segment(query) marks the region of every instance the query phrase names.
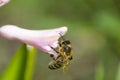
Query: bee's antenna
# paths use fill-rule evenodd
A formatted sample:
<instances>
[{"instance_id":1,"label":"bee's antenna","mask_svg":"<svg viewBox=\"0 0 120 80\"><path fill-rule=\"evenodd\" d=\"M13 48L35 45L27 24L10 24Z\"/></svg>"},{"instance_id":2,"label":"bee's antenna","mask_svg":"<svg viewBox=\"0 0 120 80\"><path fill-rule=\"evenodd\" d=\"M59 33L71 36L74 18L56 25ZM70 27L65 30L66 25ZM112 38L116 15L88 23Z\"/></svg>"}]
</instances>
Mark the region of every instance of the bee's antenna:
<instances>
[{"instance_id":1,"label":"bee's antenna","mask_svg":"<svg viewBox=\"0 0 120 80\"><path fill-rule=\"evenodd\" d=\"M63 44L67 46L67 44L65 38L61 35L63 34L59 33L61 37L62 41L63 39Z\"/></svg>"},{"instance_id":2,"label":"bee's antenna","mask_svg":"<svg viewBox=\"0 0 120 80\"><path fill-rule=\"evenodd\" d=\"M59 34L64 41L65 41L65 40L60 32Z\"/></svg>"}]
</instances>

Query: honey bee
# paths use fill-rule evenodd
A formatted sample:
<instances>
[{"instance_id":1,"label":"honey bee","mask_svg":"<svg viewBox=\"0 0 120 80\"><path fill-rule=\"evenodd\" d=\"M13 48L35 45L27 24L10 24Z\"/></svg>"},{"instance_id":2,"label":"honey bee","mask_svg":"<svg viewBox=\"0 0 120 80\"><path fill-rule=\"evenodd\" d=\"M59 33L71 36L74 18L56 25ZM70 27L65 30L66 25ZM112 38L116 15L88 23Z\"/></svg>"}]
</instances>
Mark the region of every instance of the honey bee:
<instances>
[{"instance_id":1,"label":"honey bee","mask_svg":"<svg viewBox=\"0 0 120 80\"><path fill-rule=\"evenodd\" d=\"M48 64L49 69L54 70L58 69L62 67L63 69L64 70L69 63L71 59L72 61L72 53L71 42L69 40L65 40L61 34L60 33L61 38L58 43L58 47L56 48L54 48L50 46L58 55L55 59L54 55L50 55L53 59L49 64L49 66Z\"/></svg>"}]
</instances>

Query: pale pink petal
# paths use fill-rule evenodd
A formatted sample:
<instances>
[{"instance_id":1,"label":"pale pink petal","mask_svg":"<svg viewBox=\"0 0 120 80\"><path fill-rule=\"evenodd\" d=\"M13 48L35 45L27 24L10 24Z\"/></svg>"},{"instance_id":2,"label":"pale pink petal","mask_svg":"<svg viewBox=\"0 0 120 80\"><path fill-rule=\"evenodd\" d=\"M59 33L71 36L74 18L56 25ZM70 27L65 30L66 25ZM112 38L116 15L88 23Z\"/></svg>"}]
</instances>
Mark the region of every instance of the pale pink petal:
<instances>
[{"instance_id":1,"label":"pale pink petal","mask_svg":"<svg viewBox=\"0 0 120 80\"><path fill-rule=\"evenodd\" d=\"M0 0L0 7L4 5L10 1L11 0Z\"/></svg>"},{"instance_id":2,"label":"pale pink petal","mask_svg":"<svg viewBox=\"0 0 120 80\"><path fill-rule=\"evenodd\" d=\"M49 47L51 46L55 48L58 46L58 39L61 37L60 34L63 35L65 35L67 31L67 27L62 27L54 29L42 30L31 30L25 29L12 25L4 25L6 26L2 26L0 29L0 35L8 39L13 40L18 40L22 42L33 46L47 53L54 54L54 51Z\"/></svg>"}]
</instances>

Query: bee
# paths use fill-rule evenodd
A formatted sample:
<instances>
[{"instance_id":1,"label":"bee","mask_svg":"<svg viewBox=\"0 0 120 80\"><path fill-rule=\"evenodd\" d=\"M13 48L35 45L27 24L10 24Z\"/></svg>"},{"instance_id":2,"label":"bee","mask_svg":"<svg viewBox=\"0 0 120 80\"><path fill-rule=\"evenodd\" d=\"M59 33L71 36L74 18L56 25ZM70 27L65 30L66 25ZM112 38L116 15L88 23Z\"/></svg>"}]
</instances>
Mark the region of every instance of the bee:
<instances>
[{"instance_id":1,"label":"bee","mask_svg":"<svg viewBox=\"0 0 120 80\"><path fill-rule=\"evenodd\" d=\"M54 70L58 69L62 67L63 69L63 71L70 62L71 59L72 61L72 51L71 44L70 40L65 40L61 34L60 33L61 38L58 43L58 47L56 48L54 48L50 46L52 50L53 49L58 55L55 59L54 55L49 55L51 56L53 60L49 63L48 67L50 68L48 69Z\"/></svg>"},{"instance_id":2,"label":"bee","mask_svg":"<svg viewBox=\"0 0 120 80\"><path fill-rule=\"evenodd\" d=\"M50 68L48 69L55 70L61 68L63 66L64 62L61 56L59 56L55 59L54 59L50 62L48 67ZM53 56L52 54L51 56Z\"/></svg>"}]
</instances>

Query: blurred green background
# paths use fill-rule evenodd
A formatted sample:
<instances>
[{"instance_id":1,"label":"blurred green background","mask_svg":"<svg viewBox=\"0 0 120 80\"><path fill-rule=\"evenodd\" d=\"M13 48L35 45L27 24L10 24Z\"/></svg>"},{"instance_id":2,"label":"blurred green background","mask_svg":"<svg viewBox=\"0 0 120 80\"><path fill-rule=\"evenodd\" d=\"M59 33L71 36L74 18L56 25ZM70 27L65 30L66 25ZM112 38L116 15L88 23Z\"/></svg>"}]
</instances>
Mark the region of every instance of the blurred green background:
<instances>
[{"instance_id":1,"label":"blurred green background","mask_svg":"<svg viewBox=\"0 0 120 80\"><path fill-rule=\"evenodd\" d=\"M0 26L8 24L16 25L24 28L31 29L50 29L59 27L64 26L68 26L68 33L64 37L70 40L71 40L73 49L73 59L68 67L68 72L67 70L65 74L63 74L61 69L53 71L48 69L48 64L51 60L51 58L46 54L38 50L36 55L35 53L35 64L33 76L32 80L120 80L120 65L119 61L120 55L120 0L11 0L11 2L7 4L2 7L0 7ZM0 75L4 71L7 66L12 58L16 50L20 45L21 43L17 41L12 41L2 38L0 38Z\"/></svg>"}]
</instances>

